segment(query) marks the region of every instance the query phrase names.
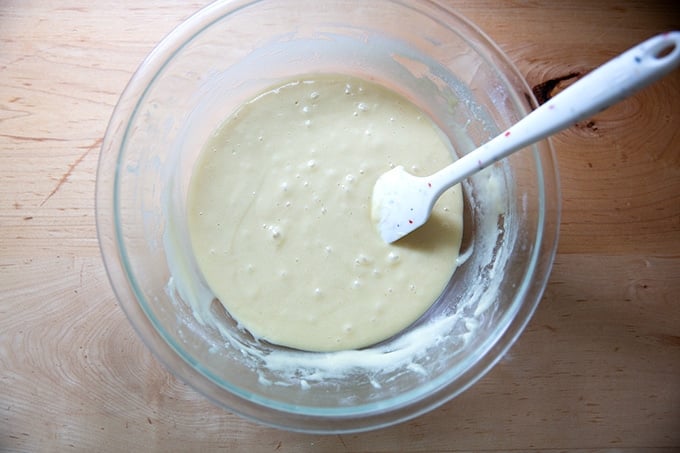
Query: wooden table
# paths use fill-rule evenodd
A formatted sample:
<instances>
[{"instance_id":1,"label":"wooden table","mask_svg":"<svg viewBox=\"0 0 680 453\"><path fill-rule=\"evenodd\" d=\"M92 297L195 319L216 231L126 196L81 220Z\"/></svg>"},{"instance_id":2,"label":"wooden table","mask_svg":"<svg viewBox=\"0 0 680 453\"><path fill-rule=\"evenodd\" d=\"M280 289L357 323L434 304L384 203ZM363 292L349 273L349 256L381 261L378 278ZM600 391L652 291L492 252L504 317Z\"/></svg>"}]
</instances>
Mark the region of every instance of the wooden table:
<instances>
[{"instance_id":1,"label":"wooden table","mask_svg":"<svg viewBox=\"0 0 680 453\"><path fill-rule=\"evenodd\" d=\"M112 108L130 76L155 43L206 1L139 0L122 2L70 0L56 2L11 0L0 3L0 451L187 451L191 450L292 451L398 451L639 449L680 449L680 70L627 101L554 137L561 175L563 207L560 246L546 295L528 328L503 361L469 391L432 413L394 427L360 435L310 436L261 427L222 410L168 373L149 353L129 325L110 288L99 253L95 229L94 190L98 152ZM580 75L652 34L680 27L680 10L675 1L449 1L487 32L508 54L532 86L574 74Z\"/></svg>"}]
</instances>

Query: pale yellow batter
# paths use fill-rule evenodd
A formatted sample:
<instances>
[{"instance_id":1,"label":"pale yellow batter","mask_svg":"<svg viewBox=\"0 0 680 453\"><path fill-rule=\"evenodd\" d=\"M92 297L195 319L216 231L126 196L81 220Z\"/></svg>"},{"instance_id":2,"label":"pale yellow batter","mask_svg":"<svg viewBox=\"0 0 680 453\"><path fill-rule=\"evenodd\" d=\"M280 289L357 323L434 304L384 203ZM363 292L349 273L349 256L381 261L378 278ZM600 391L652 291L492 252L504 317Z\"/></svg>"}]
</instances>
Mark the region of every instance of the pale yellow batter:
<instances>
[{"instance_id":1,"label":"pale yellow batter","mask_svg":"<svg viewBox=\"0 0 680 453\"><path fill-rule=\"evenodd\" d=\"M370 221L371 191L378 176L398 163L415 175L429 175L452 161L452 151L443 134L423 112L401 96L373 83L347 76L307 76L271 89L245 104L226 121L206 145L193 170L187 203L189 231L197 263L208 285L232 317L255 336L280 345L311 351L354 349L372 345L401 331L421 316L438 297L453 273L462 235L462 196L459 186L449 191L439 200L427 225L390 246L383 242Z\"/></svg>"}]
</instances>

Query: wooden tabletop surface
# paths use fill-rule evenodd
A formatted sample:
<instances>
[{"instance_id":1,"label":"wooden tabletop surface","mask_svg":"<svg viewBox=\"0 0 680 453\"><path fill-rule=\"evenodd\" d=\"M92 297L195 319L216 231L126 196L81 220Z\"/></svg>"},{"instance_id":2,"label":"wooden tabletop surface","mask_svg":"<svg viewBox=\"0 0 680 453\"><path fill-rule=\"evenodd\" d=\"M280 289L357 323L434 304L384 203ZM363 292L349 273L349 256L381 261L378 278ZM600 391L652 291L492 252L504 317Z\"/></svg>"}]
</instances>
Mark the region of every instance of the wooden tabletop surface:
<instances>
[{"instance_id":1,"label":"wooden tabletop surface","mask_svg":"<svg viewBox=\"0 0 680 453\"><path fill-rule=\"evenodd\" d=\"M63 1L10 0L0 3L0 451L308 451L392 451L665 450L680 450L680 70L626 101L557 135L553 140L561 175L563 206L560 245L546 293L530 325L502 362L467 392L437 410L401 425L364 434L321 436L285 432L256 425L213 405L162 367L136 336L113 295L100 256L95 229L94 188L99 147L115 102L140 61L165 34L207 2L177 0ZM620 52L657 33L680 28L680 9L675 1L449 1L488 33L516 64L529 83L550 94L550 82L568 77L551 89L556 90Z\"/></svg>"}]
</instances>

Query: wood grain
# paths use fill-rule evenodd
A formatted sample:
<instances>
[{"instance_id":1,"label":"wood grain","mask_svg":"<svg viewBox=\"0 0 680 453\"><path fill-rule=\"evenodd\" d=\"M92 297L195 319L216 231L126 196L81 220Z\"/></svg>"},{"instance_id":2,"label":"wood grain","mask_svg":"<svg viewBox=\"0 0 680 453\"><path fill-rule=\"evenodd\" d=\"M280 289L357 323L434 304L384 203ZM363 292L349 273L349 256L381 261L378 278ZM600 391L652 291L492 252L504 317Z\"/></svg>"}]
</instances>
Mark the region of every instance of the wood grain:
<instances>
[{"instance_id":1,"label":"wood grain","mask_svg":"<svg viewBox=\"0 0 680 453\"><path fill-rule=\"evenodd\" d=\"M680 449L680 310L680 70L612 109L557 135L553 140L561 175L563 210L558 256L543 301L525 333L499 365L469 391L432 413L395 427L364 434L336 436L311 436L264 428L222 410L170 375L151 355L129 325L112 292L99 255L94 220L94 188L99 148L112 108L131 75L151 48L175 26L207 2L149 0L118 2L67 0L61 2L5 1L0 6L0 451L205 451L216 450L253 451L588 451L610 449L621 451L672 451ZM447 2L476 23L509 55L531 87L571 74L583 75L614 55L658 32L680 28L680 10L673 1L492 1L462 2ZM573 78L555 84L551 92L567 85Z\"/></svg>"}]
</instances>

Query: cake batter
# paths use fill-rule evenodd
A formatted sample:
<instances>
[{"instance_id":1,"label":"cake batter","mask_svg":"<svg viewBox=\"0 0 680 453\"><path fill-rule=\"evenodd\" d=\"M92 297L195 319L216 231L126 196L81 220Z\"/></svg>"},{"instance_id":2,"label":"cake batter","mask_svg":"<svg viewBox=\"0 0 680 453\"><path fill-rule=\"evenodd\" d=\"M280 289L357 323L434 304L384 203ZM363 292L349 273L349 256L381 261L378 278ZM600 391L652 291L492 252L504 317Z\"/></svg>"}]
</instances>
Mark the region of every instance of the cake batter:
<instances>
[{"instance_id":1,"label":"cake batter","mask_svg":"<svg viewBox=\"0 0 680 453\"><path fill-rule=\"evenodd\" d=\"M418 319L436 300L453 274L462 235L462 194L459 186L445 193L437 203L430 221L422 228L394 244L384 244L371 221L371 192L377 178L398 163L415 175L428 175L451 162L453 153L447 138L425 114L402 96L370 81L341 75L312 75L280 84L252 99L227 119L207 143L194 167L187 202L189 232L194 254L205 281L230 315L254 336L282 346L311 351L329 351L363 348L393 336Z\"/></svg>"}]
</instances>

